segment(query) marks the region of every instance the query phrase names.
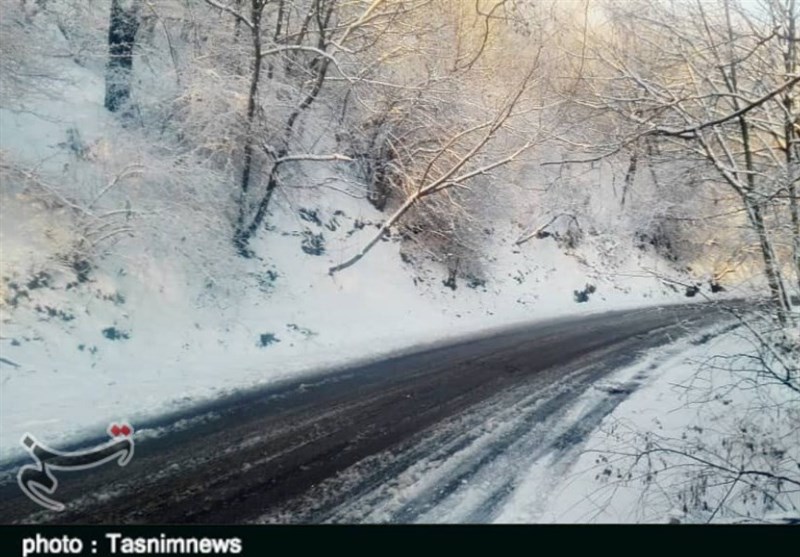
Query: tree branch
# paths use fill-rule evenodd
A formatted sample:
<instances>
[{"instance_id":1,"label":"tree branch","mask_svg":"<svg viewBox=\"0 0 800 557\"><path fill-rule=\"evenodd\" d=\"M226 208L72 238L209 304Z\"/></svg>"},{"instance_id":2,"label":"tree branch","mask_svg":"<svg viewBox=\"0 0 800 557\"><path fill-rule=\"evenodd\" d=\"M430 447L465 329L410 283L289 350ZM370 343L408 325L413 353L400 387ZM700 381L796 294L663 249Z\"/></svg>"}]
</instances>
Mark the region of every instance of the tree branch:
<instances>
[{"instance_id":1,"label":"tree branch","mask_svg":"<svg viewBox=\"0 0 800 557\"><path fill-rule=\"evenodd\" d=\"M222 4L216 0L205 0L205 2L213 7L218 9L233 16L238 20L244 24L250 29L254 29L254 24L245 16L241 14L229 6Z\"/></svg>"}]
</instances>

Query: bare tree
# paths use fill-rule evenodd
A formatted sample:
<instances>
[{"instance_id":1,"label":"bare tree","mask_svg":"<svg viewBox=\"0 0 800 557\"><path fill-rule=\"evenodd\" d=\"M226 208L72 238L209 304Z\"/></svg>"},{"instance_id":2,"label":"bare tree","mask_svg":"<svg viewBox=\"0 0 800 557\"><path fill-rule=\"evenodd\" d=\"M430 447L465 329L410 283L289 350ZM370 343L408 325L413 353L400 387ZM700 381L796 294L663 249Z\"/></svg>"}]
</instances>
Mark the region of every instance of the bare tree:
<instances>
[{"instance_id":1,"label":"bare tree","mask_svg":"<svg viewBox=\"0 0 800 557\"><path fill-rule=\"evenodd\" d=\"M414 21L415 40L392 38L391 44L403 44L386 54L395 58L387 75L365 75L372 87L369 91L371 98L383 98L384 102L368 112L363 126L368 135L366 152L357 154L360 160L366 159L367 177L374 205L389 213L372 238L351 257L329 269L332 275L357 263L396 227L405 221L413 236L423 232L439 238L444 249L455 249L455 230L470 219L470 209L462 204L469 197L470 203L488 205L499 192L492 192L492 186L502 187L501 169L515 161L542 140L542 108L546 102L540 95L542 74L540 60L545 39L515 30L521 19L511 2L479 2L469 7L457 2L438 5L440 12L420 11L423 21ZM523 56L511 61L504 54L515 39L526 49ZM410 68L414 73L405 76L398 68Z\"/></svg>"},{"instance_id":2,"label":"bare tree","mask_svg":"<svg viewBox=\"0 0 800 557\"><path fill-rule=\"evenodd\" d=\"M419 176L410 175L412 190L403 201L381 225L372 239L351 258L329 269L330 275L345 269L361 260L384 236L397 223L417 204L427 197L442 193L451 188L462 187L474 178L487 175L493 171L512 162L535 144L532 139L524 140L498 156L487 159L483 157L492 141L497 138L519 108L520 100L528 89L535 72L535 66L524 76L516 91L511 94L492 118L461 130L449 136L437 140L438 146L430 152Z\"/></svg>"},{"instance_id":3,"label":"bare tree","mask_svg":"<svg viewBox=\"0 0 800 557\"><path fill-rule=\"evenodd\" d=\"M623 446L599 458L610 486L642 482L642 501L666 500L667 509L679 507L691 518L712 521L723 515L744 517L754 509L796 514L798 479L797 426L798 379L796 314L791 309L790 294L798 278L797 180L798 126L796 111L798 82L797 26L798 10L795 0L769 0L757 9L732 0L715 2L643 0L639 2L610 2L604 5L608 19L587 35L581 87L572 100L577 108L605 126L606 135L580 145L593 153L569 158L568 164L591 163L635 153L623 184L629 194L634 182L629 177L643 165L689 169L691 177L671 173L669 181L661 179L659 188L701 188L708 193L728 192L718 214L707 214L703 226L719 222L744 224L746 235L715 270L715 279L754 253L766 280L770 301L762 307L756 301L745 315L733 314L741 333L742 352L704 359L692 380L680 386L702 412L715 413L730 419L717 421L713 433L695 424L677 436L642 430L637 424L616 434ZM687 218L686 200L677 216L696 230L695 218ZM715 255L704 250L699 256L707 261Z\"/></svg>"},{"instance_id":4,"label":"bare tree","mask_svg":"<svg viewBox=\"0 0 800 557\"><path fill-rule=\"evenodd\" d=\"M248 12L240 11L242 2L226 3L221 0L206 0L207 4L233 18L237 35L242 27L248 29L250 41L251 66L242 154L238 217L235 224L234 243L240 254L249 255L248 243L265 219L274 192L281 182L281 172L286 165L303 161L317 162L350 160L343 155L293 151L298 120L316 102L326 82L330 68L335 67L340 77L346 76L336 57L337 52L345 52L344 45L356 30L371 23L379 16L383 1L374 0L355 10L337 0L309 0L305 2L250 0ZM264 77L271 81L282 80L301 92L298 102L285 116L283 123L275 130L265 130L258 125L259 115L271 110L261 103ZM257 155L262 158L264 168L260 175L267 179L258 193L252 192Z\"/></svg>"},{"instance_id":5,"label":"bare tree","mask_svg":"<svg viewBox=\"0 0 800 557\"><path fill-rule=\"evenodd\" d=\"M798 33L798 19L800 19L800 6L796 0L770 0L767 5L773 27L776 31L779 50L783 59L784 77L788 83L782 94L783 122L783 134L782 143L779 148L783 151L786 168L785 178L791 221L791 233L793 240L794 269L800 296L800 203L797 183L800 179L800 117L797 112L795 83L791 83L792 76L797 76L800 68L798 44L800 37Z\"/></svg>"},{"instance_id":6,"label":"bare tree","mask_svg":"<svg viewBox=\"0 0 800 557\"><path fill-rule=\"evenodd\" d=\"M785 277L786 261L782 247L787 237L797 247L796 210L796 124L792 122L793 93L798 82L794 49L797 11L790 0L780 7L774 2L771 21L765 21L729 0L708 7L701 2L672 4L650 1L634 4L611 4L616 28L612 36L600 38L591 64L598 73L587 81L595 96L588 104L599 110L608 111L628 126L606 153L614 153L647 137L657 140L679 157L695 160L700 169L708 168L707 182L724 184L736 194L756 236L771 297L780 321L787 321L790 307ZM788 206L793 225L790 230L780 225ZM776 60L774 52L786 53Z\"/></svg>"}]
</instances>

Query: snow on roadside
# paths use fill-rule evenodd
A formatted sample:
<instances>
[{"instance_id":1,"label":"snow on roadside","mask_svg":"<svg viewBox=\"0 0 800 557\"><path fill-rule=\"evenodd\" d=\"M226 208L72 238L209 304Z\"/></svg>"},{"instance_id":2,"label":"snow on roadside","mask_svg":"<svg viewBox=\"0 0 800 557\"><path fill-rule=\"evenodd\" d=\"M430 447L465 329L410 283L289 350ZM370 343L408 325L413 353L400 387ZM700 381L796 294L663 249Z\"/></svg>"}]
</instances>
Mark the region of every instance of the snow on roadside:
<instances>
[{"instance_id":1,"label":"snow on roadside","mask_svg":"<svg viewBox=\"0 0 800 557\"><path fill-rule=\"evenodd\" d=\"M58 446L88 434L101 434L109 421L126 419L135 424L143 418L186 407L211 397L365 359L376 358L417 345L444 341L458 336L556 316L689 301L652 278L618 280L591 276L593 272L548 243L530 247L536 268L525 255L508 253L504 268L526 273L526 281L500 276L487 283L486 292L461 285L455 292L441 285L445 272L415 285L414 272L400 261L397 243L379 247L355 269L330 278L326 268L339 257L335 234L328 233L331 255L312 257L299 249L301 228L289 213L276 221L277 230L263 239L271 256L263 263L240 262L240 281L217 280L205 288L202 276L191 276L192 269L142 253L105 258L88 284L69 289L70 272L50 273L49 286L31 289L18 308L3 307L0 374L0 461L22 455L19 440L26 431ZM19 258L42 260L27 237L14 241L15 231L26 231L5 212L3 220L3 251L25 243ZM590 281L597 285L597 295L587 303L575 303L572 290ZM350 247L364 240L355 233L346 239ZM260 280L274 272L278 277L265 286ZM362 217L355 209L345 209L355 219Z\"/></svg>"},{"instance_id":2,"label":"snow on roadside","mask_svg":"<svg viewBox=\"0 0 800 557\"><path fill-rule=\"evenodd\" d=\"M461 277L455 290L444 285L448 269L431 262L404 263L398 242L384 242L355 267L330 278L326 270L363 246L384 216L364 200L332 191L279 191L267 230L251 246L260 257L245 261L230 250L230 229L220 214L205 220L207 204L221 202L222 193L212 188L218 177L190 159L180 171L147 148L147 138L121 128L103 110L103 80L96 70L63 62L63 83L56 95L34 100L23 112L0 108L0 150L7 164L33 169L66 196L97 195L126 164L143 167L144 177L124 183L101 197L110 210L124 208L131 199L134 210L159 212L149 220L133 221L138 234L115 246L113 252L94 259L84 275L63 261L77 238L68 208L45 208L26 184L5 178L0 189L0 233L2 274L0 312L0 462L25 454L19 440L26 431L57 447L104 431L109 422L127 419L131 423L226 393L462 335L562 315L692 301L641 268L673 273L668 264L652 253L616 245L617 261L607 260L613 238L591 237L569 255L551 238L515 246L519 223L497 230L486 249L495 260L472 282ZM576 303L573 293L591 283L596 289L585 303Z\"/></svg>"},{"instance_id":3,"label":"snow on roadside","mask_svg":"<svg viewBox=\"0 0 800 557\"><path fill-rule=\"evenodd\" d=\"M299 191L278 199L267 230L252 245L261 257L248 260L232 255L229 243L219 239L229 231L201 224L181 231L179 223L192 224L192 215L170 213L175 229L168 232L145 230L115 247L114 252L98 259L84 280L56 256L68 249L74 238L66 215L43 208L29 197L15 193L6 181L0 205L0 241L2 245L2 296L7 303L0 305L0 462L24 455L19 440L26 431L57 447L103 433L110 421L127 420L133 424L165 412L182 409L220 395L460 336L557 316L693 301L639 269L659 267L657 256L633 250L611 268L591 239L578 253L566 254L553 239L535 240L517 248L514 226L495 232L490 249L496 259L473 284L460 276L455 290L444 285L448 269L431 262L404 263L398 242L384 242L356 266L330 278L327 269L362 247L384 215L363 201L343 195L304 195ZM0 147L23 158L40 156L24 150L35 139L16 133L22 127L33 133L31 125L5 116L0 117ZM58 160L57 123L38 141L51 147L48 160ZM597 288L586 303L576 303L573 293L590 283ZM110 138L114 128L92 131ZM89 113L101 101L86 101ZM314 250L316 241L324 241L323 250Z\"/></svg>"},{"instance_id":4,"label":"snow on roadside","mask_svg":"<svg viewBox=\"0 0 800 557\"><path fill-rule=\"evenodd\" d=\"M788 476L798 479L796 463L800 461L800 398L788 388L773 385L752 390L749 373L741 365L742 357L756 353L749 334L739 327L702 343L682 341L684 349L660 362L644 361L612 376L616 383L632 377L648 379L614 410L570 459L557 465L553 460L556 455L536 461L494 521L501 523L633 523L758 521L778 517L800 518L800 492L790 484L784 484L777 493L754 481L702 465L697 458L731 467L735 470L751 468L776 473L788 470Z\"/></svg>"}]
</instances>

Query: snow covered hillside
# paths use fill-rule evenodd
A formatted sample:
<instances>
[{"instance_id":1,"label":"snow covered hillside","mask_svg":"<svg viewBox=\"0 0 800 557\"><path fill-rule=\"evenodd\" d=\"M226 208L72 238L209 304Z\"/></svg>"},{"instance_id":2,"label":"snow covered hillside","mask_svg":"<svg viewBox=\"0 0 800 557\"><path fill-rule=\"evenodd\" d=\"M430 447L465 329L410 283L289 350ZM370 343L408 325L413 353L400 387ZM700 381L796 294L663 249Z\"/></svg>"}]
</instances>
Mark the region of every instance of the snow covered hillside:
<instances>
[{"instance_id":1,"label":"snow covered hillside","mask_svg":"<svg viewBox=\"0 0 800 557\"><path fill-rule=\"evenodd\" d=\"M109 423L130 422L141 440L164 433L138 425L195 408L225 395L296 381L282 416L233 414L214 434L220 441L233 423L251 437L189 460L215 479L228 458L262 463L265 423L281 434L287 448L298 438L303 450L275 448L276 478L292 475L291 488L264 507L273 492L260 467L234 478L240 493L256 494L236 519L291 520L281 507L365 477L369 481L316 516L313 504L298 506L300 515L334 521L511 522L683 522L796 520L798 513L800 308L800 98L800 5L794 0L764 0L756 12L737 2L594 1L590 3L436 0L0 0L0 469L7 473L27 452L21 441L26 432L57 448L103 436ZM309 390L309 377L376 360L368 405L357 372L326 399L327 377ZM158 456L168 465L153 499L170 491L170 475L183 473L172 460L187 446L206 451L206 431ZM619 322L579 317L619 309L735 299L722 305L623 313ZM163 516L161 499L152 516L192 517L199 483L170 496L177 514ZM383 359L433 346L442 350L407 358L384 374ZM216 490L220 509L237 507L236 491ZM115 517L115 502L97 496L78 512L104 507ZM569 314L577 319L491 333ZM12 498L0 501L0 516L17 516ZM23 499L9 472L0 485ZM143 459L133 482L150 474L151 462ZM416 357L421 370L396 371ZM326 462L340 441L349 448Z\"/></svg>"},{"instance_id":2,"label":"snow covered hillside","mask_svg":"<svg viewBox=\"0 0 800 557\"><path fill-rule=\"evenodd\" d=\"M266 220L250 243L254 257L241 257L230 242L232 205L227 191L234 178L223 168L211 164L201 150L175 157L168 142L155 144L158 130L125 126L104 107L103 65L93 58L76 58L47 59L48 78L37 82L28 96L15 98L0 109L2 285L0 359L0 461L21 455L20 435L33 430L42 440L59 442L103 431L110 420L137 419L224 393L471 332L559 315L696 300L706 296L738 295L737 285L729 280L726 293L711 294L711 271L668 260L647 241L632 234L635 223L619 208L614 181L619 168L607 163L572 177L575 191L593 183L597 187L559 208L541 189L548 171L534 162L513 167L503 175L517 186L510 195L487 198L504 219L469 221L480 258L447 260L401 232L389 235L360 263L333 276L327 271L366 244L387 216L365 198L359 174L348 164L297 170L293 184L279 190ZM30 24L51 39L56 51L75 51L68 32L58 28L65 15L57 11L32 14ZM312 131L329 112L327 106L311 113L305 129ZM578 230L562 210L584 207ZM155 86L153 69L140 70L139 83ZM168 94L144 89L139 99ZM655 194L642 187L640 204ZM686 297L695 284L700 284L697 298ZM516 243L538 229L536 237Z\"/></svg>"},{"instance_id":3,"label":"snow covered hillside","mask_svg":"<svg viewBox=\"0 0 800 557\"><path fill-rule=\"evenodd\" d=\"M198 264L191 244L215 231L194 230L188 238L179 231L171 238L127 238L110 253L79 269L59 259L58 245L72 232L55 211L23 194L5 190L1 214L3 255L2 410L2 451L5 458L19 454L18 439L26 430L45 429L62 442L66 434L102 431L109 420L125 418L136 424L137 418L239 388L282 379L292 374L366 358L460 334L559 315L695 300L642 269L675 273L655 255L631 248L611 267L591 241L567 254L550 238L515 245L518 229L497 230L486 239L493 259L479 276L451 276L446 266L401 256L401 243L387 240L357 267L332 277L327 270L372 231L382 215L367 203L334 192L306 200L298 197L281 204L254 245L258 258L242 260L231 248L224 261ZM577 294L589 285L585 303ZM2 124L13 121L10 115L2 115Z\"/></svg>"}]
</instances>

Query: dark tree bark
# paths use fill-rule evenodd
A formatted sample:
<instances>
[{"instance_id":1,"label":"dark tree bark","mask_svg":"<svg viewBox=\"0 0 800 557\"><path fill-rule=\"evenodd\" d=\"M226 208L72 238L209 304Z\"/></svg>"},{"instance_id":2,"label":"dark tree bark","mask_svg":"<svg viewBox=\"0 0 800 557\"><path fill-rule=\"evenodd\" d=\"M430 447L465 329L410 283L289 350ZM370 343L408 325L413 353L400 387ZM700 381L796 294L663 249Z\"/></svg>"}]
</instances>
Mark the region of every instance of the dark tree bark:
<instances>
[{"instance_id":1,"label":"dark tree bark","mask_svg":"<svg viewBox=\"0 0 800 557\"><path fill-rule=\"evenodd\" d=\"M629 165L625 176L621 201L621 206L624 207L628 193L632 186L636 176L639 153L639 147L636 145L631 155Z\"/></svg>"},{"instance_id":2,"label":"dark tree bark","mask_svg":"<svg viewBox=\"0 0 800 557\"><path fill-rule=\"evenodd\" d=\"M330 63L329 57L317 56L306 66L315 78L310 90L301 102L288 117L281 144L271 155L275 158L265 192L258 203L256 211L249 223L245 222L249 207L243 202L250 185L253 159L253 133L251 127L245 148L242 187L242 201L234 239L234 245L241 255L247 257L251 254L248 246L251 238L263 223L266 216L273 193L279 185L278 168L280 160L287 155L298 117L315 102L323 86ZM330 42L328 26L336 6L336 0L318 0L314 0L301 32L301 37L306 37L308 23L313 19L316 23L318 36L316 46L320 51L327 52ZM253 0L253 11L251 16L254 45L255 64L249 99L253 104L248 104L248 121L251 126L254 115L256 96L263 57L261 41L261 14L266 2L262 0ZM278 36L283 17L283 3L281 3L278 18L276 36Z\"/></svg>"},{"instance_id":3,"label":"dark tree bark","mask_svg":"<svg viewBox=\"0 0 800 557\"><path fill-rule=\"evenodd\" d=\"M247 115L247 129L243 154L243 165L240 186L240 197L239 210L234 237L234 243L238 251L245 256L249 253L247 245L250 237L246 223L248 208L248 193L250 186L253 167L254 145L254 123L256 114L258 90L260 84L263 55L262 51L261 18L266 1L260 0L251 0L251 34L253 53L253 66L248 96Z\"/></svg>"},{"instance_id":4,"label":"dark tree bark","mask_svg":"<svg viewBox=\"0 0 800 557\"><path fill-rule=\"evenodd\" d=\"M286 0L276 0L277 11L271 40L274 46L286 44L285 52L280 48L264 49L268 21L264 21L264 10L273 0L249 0L249 18L240 11L246 4L245 0L236 0L233 5L215 0L205 0L208 5L234 16L237 22L234 32L237 37L242 27L248 28L251 34L253 59L248 96L239 198L239 208L234 233L233 242L238 252L245 257L250 257L249 241L263 223L273 194L280 184L279 172L282 163L299 160L295 157L287 157L296 123L301 113L314 103L323 86L330 63L330 56L326 53L331 41L329 25L339 0L312 0L298 33L289 33L291 11ZM304 73L312 76L310 88L301 102L289 115L280 141L276 146L264 145L265 158L272 161L265 190L256 203L251 199L259 180L257 175L263 170L256 160L258 99L263 73L269 79L273 78L274 62L269 62L262 73L266 58L281 52L286 60L287 70L310 51L315 52L315 48L318 54L303 65ZM316 23L316 46L304 45L305 39L314 40L312 23ZM341 160L337 157L326 158L314 160Z\"/></svg>"},{"instance_id":5,"label":"dark tree bark","mask_svg":"<svg viewBox=\"0 0 800 557\"><path fill-rule=\"evenodd\" d=\"M134 0L125 6L122 0L112 0L108 34L109 56L106 73L105 108L111 112L121 112L129 105L131 86L131 77L133 66L133 52L140 23L139 16L139 0Z\"/></svg>"}]
</instances>

